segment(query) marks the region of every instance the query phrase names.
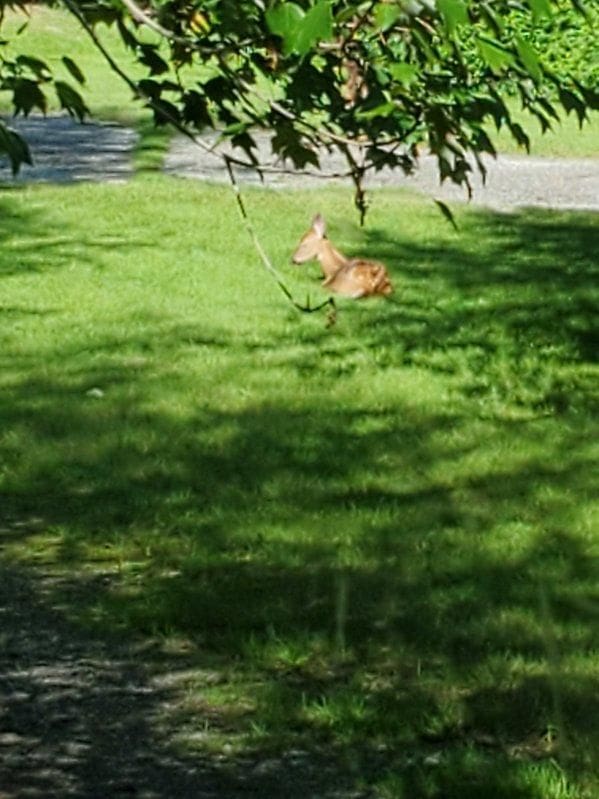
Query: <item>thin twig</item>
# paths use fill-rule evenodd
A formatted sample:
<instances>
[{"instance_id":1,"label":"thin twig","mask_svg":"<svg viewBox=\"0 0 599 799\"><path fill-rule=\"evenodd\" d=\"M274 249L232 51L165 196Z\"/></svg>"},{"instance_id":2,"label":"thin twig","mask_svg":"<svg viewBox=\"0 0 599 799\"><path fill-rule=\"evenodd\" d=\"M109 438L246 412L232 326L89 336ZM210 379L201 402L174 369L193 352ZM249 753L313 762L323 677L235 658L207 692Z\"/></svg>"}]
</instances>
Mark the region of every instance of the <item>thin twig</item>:
<instances>
[{"instance_id":1,"label":"thin twig","mask_svg":"<svg viewBox=\"0 0 599 799\"><path fill-rule=\"evenodd\" d=\"M173 42L207 55L212 55L227 52L236 52L248 42L235 42L225 47L221 46L210 47L205 45L201 45L199 42L188 37L180 36L173 31L163 26L132 0L122 0L123 4L137 23L145 26L159 35Z\"/></svg>"},{"instance_id":2,"label":"thin twig","mask_svg":"<svg viewBox=\"0 0 599 799\"><path fill-rule=\"evenodd\" d=\"M162 25L151 17L132 0L122 0L123 4L128 10L134 20L140 24L144 25L165 38L181 43L188 44L187 40L184 40Z\"/></svg>"},{"instance_id":3,"label":"thin twig","mask_svg":"<svg viewBox=\"0 0 599 799\"><path fill-rule=\"evenodd\" d=\"M265 267L281 286L282 278L271 262L258 237L247 213L240 189L234 173L232 161L228 155L222 155L241 216L245 224L246 228Z\"/></svg>"},{"instance_id":4,"label":"thin twig","mask_svg":"<svg viewBox=\"0 0 599 799\"><path fill-rule=\"evenodd\" d=\"M241 191L233 170L233 162L227 155L223 155L223 159L225 163L229 176L231 185L235 195L239 211L245 225L247 231L260 257L264 266L274 279L289 301L300 311L310 313L315 312L327 306L334 305L334 300L330 297L314 308L310 304L304 305L297 302L285 284L282 277L278 271L273 265L262 245L247 212Z\"/></svg>"}]
</instances>

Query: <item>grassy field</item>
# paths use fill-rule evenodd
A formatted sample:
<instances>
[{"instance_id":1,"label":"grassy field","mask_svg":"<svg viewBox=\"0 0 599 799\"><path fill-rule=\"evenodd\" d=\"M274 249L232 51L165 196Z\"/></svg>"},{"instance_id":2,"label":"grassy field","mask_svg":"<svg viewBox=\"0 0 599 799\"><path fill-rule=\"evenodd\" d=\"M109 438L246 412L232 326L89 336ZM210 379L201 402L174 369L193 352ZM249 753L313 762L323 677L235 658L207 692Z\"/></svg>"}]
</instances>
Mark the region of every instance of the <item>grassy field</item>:
<instances>
[{"instance_id":1,"label":"grassy field","mask_svg":"<svg viewBox=\"0 0 599 799\"><path fill-rule=\"evenodd\" d=\"M314 210L325 213L338 246L386 260L396 285L396 301L340 302L337 323L327 328L324 314L303 315L291 308L252 250L228 190L155 176L120 186L37 187L0 193L0 416L1 559L21 568L65 577L52 590L67 619L96 634L153 643L175 668L179 654L194 663L176 707L180 749L210 757L250 752L265 756L290 748L316 750L347 766L348 781L381 797L591 799L599 791L599 620L596 467L598 455L596 333L598 215L534 212L506 215L462 210L456 234L428 202L392 193L375 193L366 231L358 231L347 192L248 193L248 203L263 242L298 299L321 297L315 269L291 267L288 256Z\"/></svg>"},{"instance_id":2,"label":"grassy field","mask_svg":"<svg viewBox=\"0 0 599 799\"><path fill-rule=\"evenodd\" d=\"M328 217L331 237L343 250L385 260L396 286L394 301L339 302L337 322L327 327L326 314L300 315L261 266L239 219L230 189L146 174L125 185L74 185L0 189L0 560L36 581L44 575L47 598L76 627L103 640L136 642L158 675L187 669L168 713L180 750L193 759L308 751L344 767L348 790L370 788L376 799L594 799L599 792L599 542L596 466L599 454L597 335L599 215L532 211L506 215L457 207L457 233L427 201L394 192L374 192L365 230L359 230L348 191L247 192L246 200L262 241L297 299L323 300L315 267L291 267L289 254L316 210ZM88 75L90 107L100 116L145 125L143 114L121 115L128 96L57 13L36 8L28 33L34 53L51 53L58 72L62 44L46 34L56 23ZM563 136L557 154L596 155L596 140ZM145 126L138 166L160 149Z\"/></svg>"},{"instance_id":3,"label":"grassy field","mask_svg":"<svg viewBox=\"0 0 599 799\"><path fill-rule=\"evenodd\" d=\"M574 114L567 115L562 112L560 122L554 122L550 131L543 133L539 124L514 103L512 110L513 120L521 125L528 133L530 140L530 155L544 157L566 158L570 157L585 158L599 157L599 112L590 112L588 121L581 128L578 121ZM498 153L525 154L524 150L518 146L509 133L502 129L497 135L492 127L489 132L492 136Z\"/></svg>"}]
</instances>

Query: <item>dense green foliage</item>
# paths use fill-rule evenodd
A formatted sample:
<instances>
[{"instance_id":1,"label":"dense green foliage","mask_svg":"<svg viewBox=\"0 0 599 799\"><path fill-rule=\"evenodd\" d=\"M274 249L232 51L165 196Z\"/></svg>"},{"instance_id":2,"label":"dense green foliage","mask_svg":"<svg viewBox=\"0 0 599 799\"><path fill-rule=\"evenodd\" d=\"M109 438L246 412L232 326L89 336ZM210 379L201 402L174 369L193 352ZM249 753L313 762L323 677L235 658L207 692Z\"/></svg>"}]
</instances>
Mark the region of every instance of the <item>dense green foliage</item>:
<instances>
[{"instance_id":1,"label":"dense green foliage","mask_svg":"<svg viewBox=\"0 0 599 799\"><path fill-rule=\"evenodd\" d=\"M152 109L157 123L169 123L190 133L214 126L242 152L243 162L259 168L253 133L257 127L270 130L273 153L298 167L318 166L320 147L337 148L343 153L357 189L356 202L363 212L366 206L360 184L366 171L387 166L411 171L423 141L437 158L441 176L469 187L472 167L467 155L473 154L482 172L481 153L495 153L488 122L507 130L520 145L528 146L528 134L512 117L501 88L513 87L526 111L548 129L561 108L585 121L589 108L597 108L598 94L579 78L592 78L594 73L576 74L553 69L553 61L540 57L535 44L542 45L549 29L566 25L577 33L591 23L578 11L564 10L563 0L532 0L525 6L510 0L419 0L348 2L305 0L301 2L208 0L198 6L181 0L138 6L134 0L123 3L63 1L137 96ZM11 92L15 110L25 113L46 108L45 86L53 85L62 106L79 118L87 111L73 84L84 81L79 67L67 54L62 61L73 81L55 80L42 60L21 55L2 62L0 87ZM101 39L101 22L113 27L146 75L132 77ZM10 156L15 170L29 155L24 147L3 123L1 146Z\"/></svg>"},{"instance_id":2,"label":"dense green foliage","mask_svg":"<svg viewBox=\"0 0 599 799\"><path fill-rule=\"evenodd\" d=\"M533 212L506 215L458 210L459 235L425 201L376 191L365 231L350 223L351 192L250 192L257 231L295 293L319 295L317 270L287 264L293 245L316 209L326 215L334 242L348 252L386 260L401 303L340 301L337 324L327 330L322 315L304 316L281 304L278 286L256 264L228 189L155 176L118 186L38 187L0 194L0 338L0 557L33 578L39 568L45 579L40 597L78 627L137 640L158 679L180 675L180 691L169 690L168 706L147 708L140 725L164 714L191 762L225 758L234 776L235 754L252 753L260 763L279 751L306 750L340 767L349 794L369 785L373 797L421 799L595 799L599 790L597 543L597 365L593 330L597 284L598 215ZM313 794L328 796L326 768ZM265 784L260 796L282 795Z\"/></svg>"},{"instance_id":3,"label":"dense green foliage","mask_svg":"<svg viewBox=\"0 0 599 799\"><path fill-rule=\"evenodd\" d=\"M544 64L554 72L570 74L587 85L599 87L599 44L598 40L599 22L599 4L590 2L586 10L586 19L582 19L568 2L563 2L557 19L548 20L537 26L528 26L528 34L537 51L542 54Z\"/></svg>"}]
</instances>

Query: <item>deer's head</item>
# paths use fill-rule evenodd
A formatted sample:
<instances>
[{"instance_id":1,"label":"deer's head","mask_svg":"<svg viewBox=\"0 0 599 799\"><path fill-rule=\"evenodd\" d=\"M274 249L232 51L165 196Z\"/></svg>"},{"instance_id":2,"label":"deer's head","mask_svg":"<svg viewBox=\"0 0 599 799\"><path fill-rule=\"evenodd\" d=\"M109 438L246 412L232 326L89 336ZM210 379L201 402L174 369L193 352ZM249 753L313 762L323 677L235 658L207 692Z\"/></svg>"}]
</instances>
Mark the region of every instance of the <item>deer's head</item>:
<instances>
[{"instance_id":1,"label":"deer's head","mask_svg":"<svg viewBox=\"0 0 599 799\"><path fill-rule=\"evenodd\" d=\"M296 249L292 257L292 262L298 265L317 258L321 250L323 240L326 238L326 224L324 218L318 213L314 218L311 226L307 232L302 236Z\"/></svg>"}]
</instances>

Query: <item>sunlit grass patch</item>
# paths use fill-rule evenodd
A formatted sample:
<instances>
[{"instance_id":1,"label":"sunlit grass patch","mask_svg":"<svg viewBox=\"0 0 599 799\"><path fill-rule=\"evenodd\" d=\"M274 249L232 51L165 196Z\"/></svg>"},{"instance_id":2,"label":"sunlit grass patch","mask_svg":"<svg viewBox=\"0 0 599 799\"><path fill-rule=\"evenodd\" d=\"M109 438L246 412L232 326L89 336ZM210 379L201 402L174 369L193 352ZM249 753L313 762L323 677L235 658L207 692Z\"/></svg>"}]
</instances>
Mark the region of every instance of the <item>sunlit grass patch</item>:
<instances>
[{"instance_id":1,"label":"sunlit grass patch","mask_svg":"<svg viewBox=\"0 0 599 799\"><path fill-rule=\"evenodd\" d=\"M599 154L599 114L595 111L589 111L588 117L581 126L575 113L566 114L562 109L559 121L552 121L550 130L543 132L539 123L522 110L514 103L512 109L512 118L527 131L530 141L530 154L539 157L570 158L597 158ZM498 151L502 153L525 154L526 150L516 143L506 129L497 133L491 128L490 133Z\"/></svg>"}]
</instances>

